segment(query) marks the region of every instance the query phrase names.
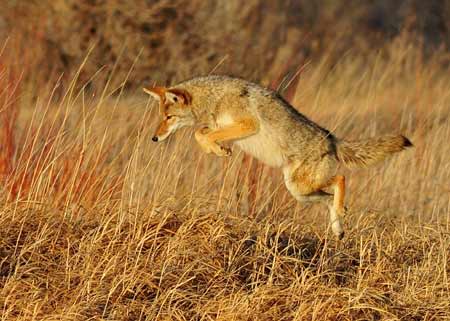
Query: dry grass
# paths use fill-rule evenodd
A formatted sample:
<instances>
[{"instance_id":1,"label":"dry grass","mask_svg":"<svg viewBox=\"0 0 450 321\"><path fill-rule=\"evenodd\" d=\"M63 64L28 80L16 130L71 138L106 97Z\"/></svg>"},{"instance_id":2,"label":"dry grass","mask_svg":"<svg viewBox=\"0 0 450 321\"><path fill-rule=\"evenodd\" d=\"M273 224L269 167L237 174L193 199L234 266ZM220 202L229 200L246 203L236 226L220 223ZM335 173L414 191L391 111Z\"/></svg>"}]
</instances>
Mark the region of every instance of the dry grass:
<instances>
[{"instance_id":1,"label":"dry grass","mask_svg":"<svg viewBox=\"0 0 450 321\"><path fill-rule=\"evenodd\" d=\"M327 210L320 205L309 207L296 203L281 184L280 172L252 164L236 149L232 158L224 159L202 154L195 145L191 130L180 131L166 143L152 144L149 139L157 119L156 108L143 94L126 96L108 86L96 97L69 88L62 99L52 99L52 83L26 84L20 82L20 72L6 64L0 66L0 108L2 116L0 166L2 179L0 217L0 307L3 320L442 320L450 319L450 223L449 216L450 144L450 72L440 63L448 57L441 53L424 62L419 50L399 40L368 61L350 55L342 58L339 64L330 67L327 57L305 68L298 83L289 92L295 105L303 112L342 137L361 137L390 132L401 132L410 137L416 147L369 171L354 172L349 176L348 215L345 219L347 234L343 241L337 242L327 228Z\"/></svg>"}]
</instances>

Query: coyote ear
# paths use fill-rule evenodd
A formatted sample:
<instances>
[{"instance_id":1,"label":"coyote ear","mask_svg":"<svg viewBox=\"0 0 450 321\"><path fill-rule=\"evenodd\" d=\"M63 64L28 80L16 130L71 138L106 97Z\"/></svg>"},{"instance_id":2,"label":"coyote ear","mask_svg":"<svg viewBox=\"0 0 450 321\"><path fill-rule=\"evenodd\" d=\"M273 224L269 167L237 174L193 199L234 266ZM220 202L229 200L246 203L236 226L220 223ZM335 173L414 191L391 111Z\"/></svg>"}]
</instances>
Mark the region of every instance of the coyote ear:
<instances>
[{"instance_id":1,"label":"coyote ear","mask_svg":"<svg viewBox=\"0 0 450 321\"><path fill-rule=\"evenodd\" d=\"M173 103L181 103L185 105L189 105L191 102L192 98L191 96L186 90L182 89L172 88L174 89L168 89L165 93L165 95L166 99Z\"/></svg>"},{"instance_id":2,"label":"coyote ear","mask_svg":"<svg viewBox=\"0 0 450 321\"><path fill-rule=\"evenodd\" d=\"M143 88L143 91L148 94L152 96L155 99L159 101L165 100L164 99L167 89L163 87L153 87L151 88Z\"/></svg>"}]
</instances>

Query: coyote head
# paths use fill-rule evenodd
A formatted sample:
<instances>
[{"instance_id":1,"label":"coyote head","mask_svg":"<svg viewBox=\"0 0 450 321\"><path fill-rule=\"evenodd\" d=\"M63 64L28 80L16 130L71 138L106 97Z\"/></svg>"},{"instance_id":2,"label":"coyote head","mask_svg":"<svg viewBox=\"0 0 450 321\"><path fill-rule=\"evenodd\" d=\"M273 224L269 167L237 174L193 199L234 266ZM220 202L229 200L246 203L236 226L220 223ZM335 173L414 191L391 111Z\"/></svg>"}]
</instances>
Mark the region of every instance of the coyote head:
<instances>
[{"instance_id":1,"label":"coyote head","mask_svg":"<svg viewBox=\"0 0 450 321\"><path fill-rule=\"evenodd\" d=\"M192 111L191 104L192 97L186 90L178 88L153 87L148 89L144 87L144 91L160 102L159 103L159 112L163 119L159 125L152 139L155 142L162 141L168 137L174 132L180 128L194 125L195 121L194 115Z\"/></svg>"}]
</instances>

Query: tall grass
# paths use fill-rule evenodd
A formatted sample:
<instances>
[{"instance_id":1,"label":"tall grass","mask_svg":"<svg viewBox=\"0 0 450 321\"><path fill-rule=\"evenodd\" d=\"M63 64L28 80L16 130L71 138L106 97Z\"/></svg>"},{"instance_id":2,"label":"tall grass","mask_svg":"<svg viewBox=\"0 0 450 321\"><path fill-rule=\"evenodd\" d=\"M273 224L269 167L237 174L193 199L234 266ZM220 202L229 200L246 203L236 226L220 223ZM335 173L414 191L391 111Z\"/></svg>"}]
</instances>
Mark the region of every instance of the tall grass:
<instances>
[{"instance_id":1,"label":"tall grass","mask_svg":"<svg viewBox=\"0 0 450 321\"><path fill-rule=\"evenodd\" d=\"M392 158L389 162L367 171L343 172L348 178L348 214L345 218L346 238L337 242L328 228L327 210L320 205L308 206L297 203L285 189L279 171L258 164L235 149L231 159L202 154L192 138L192 130L182 130L164 143L154 144L149 139L158 119L156 105L141 94L127 94L108 86L94 95L74 78L65 94L58 98L54 95L58 82L21 83L20 70L12 71L6 58L0 66L1 149L0 154L1 193L0 220L0 305L2 320L370 320L442 320L450 318L450 222L449 218L450 140L450 72L441 63L446 54L438 53L424 62L420 49L399 40L367 61L350 54L333 66L327 57L305 67L289 91L294 106L341 138L355 138L400 131L411 139L416 147Z\"/></svg>"}]
</instances>

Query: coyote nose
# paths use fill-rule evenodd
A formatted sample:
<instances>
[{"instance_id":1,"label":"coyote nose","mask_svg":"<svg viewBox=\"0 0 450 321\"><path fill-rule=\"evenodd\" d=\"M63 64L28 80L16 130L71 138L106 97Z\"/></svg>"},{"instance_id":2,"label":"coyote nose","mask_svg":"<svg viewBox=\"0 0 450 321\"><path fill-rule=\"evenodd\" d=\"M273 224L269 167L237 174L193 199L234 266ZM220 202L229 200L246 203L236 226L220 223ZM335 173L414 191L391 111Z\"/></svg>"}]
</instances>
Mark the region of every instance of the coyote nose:
<instances>
[{"instance_id":1,"label":"coyote nose","mask_svg":"<svg viewBox=\"0 0 450 321\"><path fill-rule=\"evenodd\" d=\"M158 141L158 137L156 136L155 135L152 139L152 141L157 142Z\"/></svg>"}]
</instances>

